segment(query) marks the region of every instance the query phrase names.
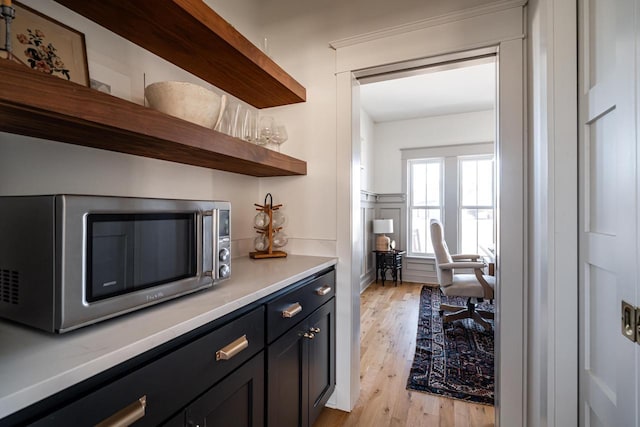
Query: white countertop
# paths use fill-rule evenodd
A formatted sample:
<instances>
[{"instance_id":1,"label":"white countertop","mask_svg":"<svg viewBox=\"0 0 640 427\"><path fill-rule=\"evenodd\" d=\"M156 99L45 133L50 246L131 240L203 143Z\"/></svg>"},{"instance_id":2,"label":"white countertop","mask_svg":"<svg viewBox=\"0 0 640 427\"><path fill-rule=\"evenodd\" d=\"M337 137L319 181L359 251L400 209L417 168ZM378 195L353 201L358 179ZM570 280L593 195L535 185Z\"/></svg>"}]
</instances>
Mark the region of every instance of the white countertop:
<instances>
[{"instance_id":1,"label":"white countertop","mask_svg":"<svg viewBox=\"0 0 640 427\"><path fill-rule=\"evenodd\" d=\"M258 260L247 258L233 258L231 278L211 288L126 315L61 335L56 335L21 326L0 319L0 419L45 398L168 341L271 294L308 276L336 264L337 259L331 258L290 255L286 258Z\"/></svg>"}]
</instances>

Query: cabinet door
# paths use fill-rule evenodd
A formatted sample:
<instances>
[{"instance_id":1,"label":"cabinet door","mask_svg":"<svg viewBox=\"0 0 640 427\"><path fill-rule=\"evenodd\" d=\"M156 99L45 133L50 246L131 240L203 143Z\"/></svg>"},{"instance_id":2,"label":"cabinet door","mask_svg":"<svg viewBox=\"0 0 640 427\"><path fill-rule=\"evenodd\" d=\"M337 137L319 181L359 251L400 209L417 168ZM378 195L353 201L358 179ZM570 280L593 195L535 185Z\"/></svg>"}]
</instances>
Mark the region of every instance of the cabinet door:
<instances>
[{"instance_id":1,"label":"cabinet door","mask_svg":"<svg viewBox=\"0 0 640 427\"><path fill-rule=\"evenodd\" d=\"M307 427L313 425L334 389L335 383L335 299L333 298L268 347L268 427Z\"/></svg>"},{"instance_id":2,"label":"cabinet door","mask_svg":"<svg viewBox=\"0 0 640 427\"><path fill-rule=\"evenodd\" d=\"M308 408L305 402L308 402L307 359L304 355L308 338L304 338L304 333L307 328L306 322L303 321L282 336L268 347L268 368L267 372L268 390L268 413L267 418L269 427L306 427L308 423Z\"/></svg>"},{"instance_id":3,"label":"cabinet door","mask_svg":"<svg viewBox=\"0 0 640 427\"><path fill-rule=\"evenodd\" d=\"M308 352L308 381L309 397L308 401L309 409L309 426L313 425L323 408L335 388L335 300L334 298L311 315L308 320L309 330L314 334L313 339L307 340Z\"/></svg>"},{"instance_id":4,"label":"cabinet door","mask_svg":"<svg viewBox=\"0 0 640 427\"><path fill-rule=\"evenodd\" d=\"M189 406L186 411L186 425L195 426L244 427L264 427L264 353L261 352L226 378L211 388Z\"/></svg>"}]
</instances>

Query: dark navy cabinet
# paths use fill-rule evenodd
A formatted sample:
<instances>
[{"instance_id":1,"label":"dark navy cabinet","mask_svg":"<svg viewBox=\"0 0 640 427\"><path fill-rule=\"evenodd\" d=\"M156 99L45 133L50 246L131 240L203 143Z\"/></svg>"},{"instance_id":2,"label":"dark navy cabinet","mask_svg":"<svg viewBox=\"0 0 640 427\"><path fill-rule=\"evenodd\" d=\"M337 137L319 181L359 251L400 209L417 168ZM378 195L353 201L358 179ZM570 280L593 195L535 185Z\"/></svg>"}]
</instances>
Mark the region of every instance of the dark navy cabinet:
<instances>
[{"instance_id":1,"label":"dark navy cabinet","mask_svg":"<svg viewBox=\"0 0 640 427\"><path fill-rule=\"evenodd\" d=\"M271 339L267 347L268 362L267 367L267 426L272 427L303 427L312 426L335 388L335 276L333 271L302 287L285 295L267 305L267 334ZM279 336L274 331L283 332Z\"/></svg>"}]
</instances>

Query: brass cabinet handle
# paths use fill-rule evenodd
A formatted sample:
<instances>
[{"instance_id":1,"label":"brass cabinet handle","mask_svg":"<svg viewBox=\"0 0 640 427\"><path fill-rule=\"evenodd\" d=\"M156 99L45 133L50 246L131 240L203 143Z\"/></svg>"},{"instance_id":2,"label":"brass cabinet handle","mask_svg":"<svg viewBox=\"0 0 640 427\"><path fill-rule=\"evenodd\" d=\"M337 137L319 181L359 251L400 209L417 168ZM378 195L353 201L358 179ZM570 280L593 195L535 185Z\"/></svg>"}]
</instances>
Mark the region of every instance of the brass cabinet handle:
<instances>
[{"instance_id":1,"label":"brass cabinet handle","mask_svg":"<svg viewBox=\"0 0 640 427\"><path fill-rule=\"evenodd\" d=\"M285 318L291 318L293 317L302 311L302 306L297 302L288 307L284 310L282 312L282 317Z\"/></svg>"},{"instance_id":2,"label":"brass cabinet handle","mask_svg":"<svg viewBox=\"0 0 640 427\"><path fill-rule=\"evenodd\" d=\"M331 292L332 288L331 286L324 285L326 286L316 289L315 293L319 296L324 296Z\"/></svg>"},{"instance_id":3,"label":"brass cabinet handle","mask_svg":"<svg viewBox=\"0 0 640 427\"><path fill-rule=\"evenodd\" d=\"M94 426L97 427L126 427L132 424L136 421L144 417L146 412L146 394L134 402Z\"/></svg>"},{"instance_id":4,"label":"brass cabinet handle","mask_svg":"<svg viewBox=\"0 0 640 427\"><path fill-rule=\"evenodd\" d=\"M216 361L223 360L229 360L248 347L249 343L245 335L242 336L216 352Z\"/></svg>"},{"instance_id":5,"label":"brass cabinet handle","mask_svg":"<svg viewBox=\"0 0 640 427\"><path fill-rule=\"evenodd\" d=\"M316 333L316 334L320 332L320 328L315 327L311 327L313 328L310 328L310 332Z\"/></svg>"},{"instance_id":6,"label":"brass cabinet handle","mask_svg":"<svg viewBox=\"0 0 640 427\"><path fill-rule=\"evenodd\" d=\"M314 333L310 332L306 332L302 335L306 338L310 339L314 339L315 335Z\"/></svg>"}]
</instances>

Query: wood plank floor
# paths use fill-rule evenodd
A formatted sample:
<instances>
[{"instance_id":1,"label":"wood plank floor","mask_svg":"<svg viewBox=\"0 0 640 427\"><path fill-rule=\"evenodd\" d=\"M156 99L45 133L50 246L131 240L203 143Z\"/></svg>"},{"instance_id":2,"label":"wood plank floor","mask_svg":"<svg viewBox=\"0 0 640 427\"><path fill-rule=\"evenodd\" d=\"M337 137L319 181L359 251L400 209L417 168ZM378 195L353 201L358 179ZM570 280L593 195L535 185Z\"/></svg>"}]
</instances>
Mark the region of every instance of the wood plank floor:
<instances>
[{"instance_id":1,"label":"wood plank floor","mask_svg":"<svg viewBox=\"0 0 640 427\"><path fill-rule=\"evenodd\" d=\"M468 403L424 393L406 390L406 383L414 355L421 284L406 282L395 287L387 282L385 287L375 283L369 286L361 296L361 388L359 400L351 413L325 408L313 427L356 426L403 426L486 427L494 425L494 407Z\"/></svg>"}]
</instances>

